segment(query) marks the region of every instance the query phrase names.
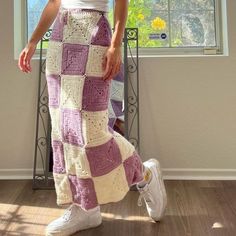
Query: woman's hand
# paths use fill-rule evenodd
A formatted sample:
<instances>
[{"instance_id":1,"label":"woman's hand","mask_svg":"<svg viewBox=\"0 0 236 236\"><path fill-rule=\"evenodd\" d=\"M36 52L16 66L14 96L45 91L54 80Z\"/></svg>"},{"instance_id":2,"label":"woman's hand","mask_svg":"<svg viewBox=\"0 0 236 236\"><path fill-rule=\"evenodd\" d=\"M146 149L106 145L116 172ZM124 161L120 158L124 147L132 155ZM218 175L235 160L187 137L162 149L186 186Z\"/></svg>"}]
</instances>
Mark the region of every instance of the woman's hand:
<instances>
[{"instance_id":1,"label":"woman's hand","mask_svg":"<svg viewBox=\"0 0 236 236\"><path fill-rule=\"evenodd\" d=\"M113 46L111 45L106 52L105 58L104 58L102 66L104 71L103 80L112 79L113 79L115 75L117 75L120 70L121 62L122 64L121 46Z\"/></svg>"},{"instance_id":2,"label":"woman's hand","mask_svg":"<svg viewBox=\"0 0 236 236\"><path fill-rule=\"evenodd\" d=\"M36 49L37 44L33 43L28 43L24 49L22 51L19 57L18 64L18 68L19 66L20 70L27 73L32 71L31 64L31 59Z\"/></svg>"}]
</instances>

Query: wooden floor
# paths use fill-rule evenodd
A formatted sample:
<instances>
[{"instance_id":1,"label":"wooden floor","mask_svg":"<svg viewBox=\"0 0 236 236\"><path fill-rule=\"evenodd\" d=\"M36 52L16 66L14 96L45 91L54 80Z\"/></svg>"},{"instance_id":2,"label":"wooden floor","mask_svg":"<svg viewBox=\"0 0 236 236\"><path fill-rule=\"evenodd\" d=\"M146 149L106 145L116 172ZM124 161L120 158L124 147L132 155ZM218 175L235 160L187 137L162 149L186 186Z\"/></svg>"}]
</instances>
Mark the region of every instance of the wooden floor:
<instances>
[{"instance_id":1,"label":"wooden floor","mask_svg":"<svg viewBox=\"0 0 236 236\"><path fill-rule=\"evenodd\" d=\"M144 206L138 208L137 201L139 195L137 191L130 191L122 201L102 206L103 223L98 227L93 229L82 231L73 235L86 236L162 236L206 236L210 235L215 236L236 236L236 181L201 181L195 180L191 181L185 180L165 180L168 199L168 204L164 218L159 222L152 221L148 216ZM0 236L7 235L11 236L22 235L26 236L43 235L45 227L48 223L62 214L65 208L58 207L55 202L56 196L54 190L32 190L32 185L31 180L0 180Z\"/></svg>"}]
</instances>

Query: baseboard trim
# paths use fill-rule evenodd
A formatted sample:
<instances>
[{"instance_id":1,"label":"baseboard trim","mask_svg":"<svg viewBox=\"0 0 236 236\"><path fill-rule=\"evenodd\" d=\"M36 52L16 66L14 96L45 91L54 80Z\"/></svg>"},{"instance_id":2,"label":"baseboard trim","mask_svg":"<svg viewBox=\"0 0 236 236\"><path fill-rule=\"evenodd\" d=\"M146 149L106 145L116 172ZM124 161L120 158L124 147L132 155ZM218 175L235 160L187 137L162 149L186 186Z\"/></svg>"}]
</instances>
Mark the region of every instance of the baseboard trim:
<instances>
[{"instance_id":1,"label":"baseboard trim","mask_svg":"<svg viewBox=\"0 0 236 236\"><path fill-rule=\"evenodd\" d=\"M0 169L0 180L2 179L7 180L11 180L29 179L33 179L33 169ZM43 169L39 169L38 168L37 173L43 173Z\"/></svg>"},{"instance_id":2,"label":"baseboard trim","mask_svg":"<svg viewBox=\"0 0 236 236\"><path fill-rule=\"evenodd\" d=\"M236 180L236 169L219 169L201 168L163 168L162 170L162 174L164 179L183 180Z\"/></svg>"},{"instance_id":3,"label":"baseboard trim","mask_svg":"<svg viewBox=\"0 0 236 236\"><path fill-rule=\"evenodd\" d=\"M162 168L162 174L164 179L169 180L236 180L236 169L205 169L195 168L197 169L191 168ZM0 180L29 179L33 179L33 169L0 169ZM43 173L42 169L38 169L36 173Z\"/></svg>"}]
</instances>

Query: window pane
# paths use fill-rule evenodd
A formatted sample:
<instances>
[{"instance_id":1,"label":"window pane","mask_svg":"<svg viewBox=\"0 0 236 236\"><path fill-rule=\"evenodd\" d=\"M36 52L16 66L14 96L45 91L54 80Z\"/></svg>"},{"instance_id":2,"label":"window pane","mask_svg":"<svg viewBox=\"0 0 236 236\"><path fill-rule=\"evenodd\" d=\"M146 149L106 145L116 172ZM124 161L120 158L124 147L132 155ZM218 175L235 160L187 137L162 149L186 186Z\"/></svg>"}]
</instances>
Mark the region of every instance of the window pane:
<instances>
[{"instance_id":1,"label":"window pane","mask_svg":"<svg viewBox=\"0 0 236 236\"><path fill-rule=\"evenodd\" d=\"M215 4L213 0L170 0L171 10L170 9L171 23L171 47L179 47L183 46L187 47L194 46L198 47L201 46L216 46L215 18Z\"/></svg>"},{"instance_id":2,"label":"window pane","mask_svg":"<svg viewBox=\"0 0 236 236\"><path fill-rule=\"evenodd\" d=\"M179 10L177 9L186 10L209 10L214 11L215 7L215 1L213 0L170 0L170 6L171 10Z\"/></svg>"},{"instance_id":3,"label":"window pane","mask_svg":"<svg viewBox=\"0 0 236 236\"><path fill-rule=\"evenodd\" d=\"M41 13L48 0L29 0L27 1L28 19L28 39L30 38L40 18Z\"/></svg>"},{"instance_id":4,"label":"window pane","mask_svg":"<svg viewBox=\"0 0 236 236\"><path fill-rule=\"evenodd\" d=\"M151 48L174 47L207 47L216 46L216 35L215 12L215 0L136 0L129 0L129 9L126 27L139 27L139 47ZM39 20L42 11L48 0L28 0L28 38L30 38ZM110 7L108 17L111 26L113 27L113 0L109 0Z\"/></svg>"},{"instance_id":5,"label":"window pane","mask_svg":"<svg viewBox=\"0 0 236 236\"><path fill-rule=\"evenodd\" d=\"M150 47L205 47L216 46L215 4L215 0L137 0L130 0L129 5L129 14L127 23L127 27L139 27L139 46L147 48Z\"/></svg>"},{"instance_id":6,"label":"window pane","mask_svg":"<svg viewBox=\"0 0 236 236\"><path fill-rule=\"evenodd\" d=\"M168 36L169 32L168 11L168 0L162 0L164 1L158 0L155 1L151 0L130 0L129 5L129 9L127 22L126 26L131 28L135 27L139 27L139 47L169 47L169 41Z\"/></svg>"},{"instance_id":7,"label":"window pane","mask_svg":"<svg viewBox=\"0 0 236 236\"><path fill-rule=\"evenodd\" d=\"M198 12L190 11L185 11L183 12L173 12L171 17L172 25L172 33L171 42L172 46L176 47L185 46L216 46L215 31L214 16L214 12L210 11L196 11Z\"/></svg>"}]
</instances>

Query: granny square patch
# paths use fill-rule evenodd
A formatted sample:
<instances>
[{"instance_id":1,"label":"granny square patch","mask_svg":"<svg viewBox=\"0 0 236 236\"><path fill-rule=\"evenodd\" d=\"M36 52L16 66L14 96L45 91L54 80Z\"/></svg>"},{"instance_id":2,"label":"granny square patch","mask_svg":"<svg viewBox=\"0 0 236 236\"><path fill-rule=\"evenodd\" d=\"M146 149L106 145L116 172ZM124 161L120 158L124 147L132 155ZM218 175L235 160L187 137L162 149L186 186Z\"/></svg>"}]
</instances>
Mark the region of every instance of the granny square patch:
<instances>
[{"instance_id":1,"label":"granny square patch","mask_svg":"<svg viewBox=\"0 0 236 236\"><path fill-rule=\"evenodd\" d=\"M49 39L48 46L46 57L46 75L51 74L60 74L61 72L62 51L62 44L61 42L57 42Z\"/></svg>"},{"instance_id":2,"label":"granny square patch","mask_svg":"<svg viewBox=\"0 0 236 236\"><path fill-rule=\"evenodd\" d=\"M94 28L92 36L91 44L96 45L109 46L111 41L112 33L110 26L106 17L105 16L101 16L101 17L97 24L97 27Z\"/></svg>"},{"instance_id":3,"label":"granny square patch","mask_svg":"<svg viewBox=\"0 0 236 236\"><path fill-rule=\"evenodd\" d=\"M111 81L109 80L104 81L101 77L87 77L85 80L83 92L82 105L83 110L92 111L97 111L104 110L108 109L108 105L110 88Z\"/></svg>"},{"instance_id":4,"label":"granny square patch","mask_svg":"<svg viewBox=\"0 0 236 236\"><path fill-rule=\"evenodd\" d=\"M61 79L59 75L48 75L46 76L47 82L48 94L49 100L48 105L51 107L59 107L60 99L60 89Z\"/></svg>"},{"instance_id":5,"label":"granny square patch","mask_svg":"<svg viewBox=\"0 0 236 236\"><path fill-rule=\"evenodd\" d=\"M79 147L69 144L65 143L64 146L64 153L66 168L66 170L69 174L76 175L81 178L86 178L91 177L91 175L89 171L89 166L85 152L84 148Z\"/></svg>"},{"instance_id":6,"label":"granny square patch","mask_svg":"<svg viewBox=\"0 0 236 236\"><path fill-rule=\"evenodd\" d=\"M66 43L70 43L85 44L85 45L91 43L92 31L97 24L99 20L100 16L99 14L92 14L88 11L87 14L83 14L78 17L77 16L79 15L72 15L73 19L69 17L69 24L67 24L64 28L64 37L63 41Z\"/></svg>"},{"instance_id":7,"label":"granny square patch","mask_svg":"<svg viewBox=\"0 0 236 236\"><path fill-rule=\"evenodd\" d=\"M64 174L60 174L53 172L53 176L55 184L56 198L57 196L56 203L59 205L63 204L67 204L71 202L72 202L72 194L68 177L66 173Z\"/></svg>"},{"instance_id":8,"label":"granny square patch","mask_svg":"<svg viewBox=\"0 0 236 236\"><path fill-rule=\"evenodd\" d=\"M88 54L88 50L89 46L85 45L75 44L64 43L63 45L62 62L62 74L69 75L83 75L85 72L85 68L87 60Z\"/></svg>"},{"instance_id":9,"label":"granny square patch","mask_svg":"<svg viewBox=\"0 0 236 236\"><path fill-rule=\"evenodd\" d=\"M86 67L86 75L88 76L92 76L103 77L103 73L104 73L102 66L102 64L105 59L106 52L108 47L96 45L90 45L89 48L88 61Z\"/></svg>"},{"instance_id":10,"label":"granny square patch","mask_svg":"<svg viewBox=\"0 0 236 236\"><path fill-rule=\"evenodd\" d=\"M83 146L83 140L81 126L81 116L80 111L76 110L73 110L65 108L66 109L62 109L61 113L62 131L62 135L64 142L65 142L76 145Z\"/></svg>"},{"instance_id":11,"label":"granny square patch","mask_svg":"<svg viewBox=\"0 0 236 236\"><path fill-rule=\"evenodd\" d=\"M125 170L126 176L129 186L139 182L143 180L142 163L142 162L137 152L135 150L132 155L123 162L124 168Z\"/></svg>"},{"instance_id":12,"label":"granny square patch","mask_svg":"<svg viewBox=\"0 0 236 236\"><path fill-rule=\"evenodd\" d=\"M108 110L94 112L81 110L82 116L82 129L84 140L85 145L86 147L99 145L104 143L108 141L111 137L112 135L108 130L108 120L109 122L108 114Z\"/></svg>"},{"instance_id":13,"label":"granny square patch","mask_svg":"<svg viewBox=\"0 0 236 236\"><path fill-rule=\"evenodd\" d=\"M61 107L65 108L80 109L81 109L82 103L82 98L84 82L84 76L82 76L62 75L61 82Z\"/></svg>"},{"instance_id":14,"label":"granny square patch","mask_svg":"<svg viewBox=\"0 0 236 236\"><path fill-rule=\"evenodd\" d=\"M123 101L111 100L111 102L112 108L117 118L118 117L123 115L123 110L122 112L123 106Z\"/></svg>"},{"instance_id":15,"label":"granny square patch","mask_svg":"<svg viewBox=\"0 0 236 236\"><path fill-rule=\"evenodd\" d=\"M119 147L121 153L122 159L123 161L132 156L135 150L135 147L129 142L127 142L126 138L116 131L114 129L113 134L113 136L115 140Z\"/></svg>"},{"instance_id":16,"label":"granny square patch","mask_svg":"<svg viewBox=\"0 0 236 236\"><path fill-rule=\"evenodd\" d=\"M119 81L113 80L112 79L111 89L111 93L110 98L113 100L122 101L124 98L124 83Z\"/></svg>"},{"instance_id":17,"label":"granny square patch","mask_svg":"<svg viewBox=\"0 0 236 236\"><path fill-rule=\"evenodd\" d=\"M54 140L61 140L61 130L60 126L61 128L60 117L60 110L59 108L55 108L49 107L49 109L51 120L51 139Z\"/></svg>"},{"instance_id":18,"label":"granny square patch","mask_svg":"<svg viewBox=\"0 0 236 236\"><path fill-rule=\"evenodd\" d=\"M97 199L95 191L94 186L93 180L91 178L81 179L79 178L75 175L70 175L69 173L68 177L70 182L71 188L73 195L73 202L80 204L81 204L81 207L85 209L90 209L96 207L98 203L97 204Z\"/></svg>"},{"instance_id":19,"label":"granny square patch","mask_svg":"<svg viewBox=\"0 0 236 236\"><path fill-rule=\"evenodd\" d=\"M87 157L90 167L91 175L94 177L104 175L108 173L119 165L121 164L122 160L120 151L118 146L114 138L111 138L108 142L104 143L104 144L93 147L86 148L86 153Z\"/></svg>"},{"instance_id":20,"label":"granny square patch","mask_svg":"<svg viewBox=\"0 0 236 236\"><path fill-rule=\"evenodd\" d=\"M53 172L58 173L64 173L66 172L65 167L64 156L63 145L61 141L54 140L52 141L53 157Z\"/></svg>"},{"instance_id":21,"label":"granny square patch","mask_svg":"<svg viewBox=\"0 0 236 236\"><path fill-rule=\"evenodd\" d=\"M50 40L57 41L61 42L63 39L63 28L65 24L66 19L64 15L63 17L59 11L58 17L56 18L52 27L52 33L50 39Z\"/></svg>"},{"instance_id":22,"label":"granny square patch","mask_svg":"<svg viewBox=\"0 0 236 236\"><path fill-rule=\"evenodd\" d=\"M102 204L110 202L115 202L119 201L124 198L124 197L129 190L129 188L124 169L123 164L122 164L108 173L108 174L93 178L95 189L99 203Z\"/></svg>"}]
</instances>

